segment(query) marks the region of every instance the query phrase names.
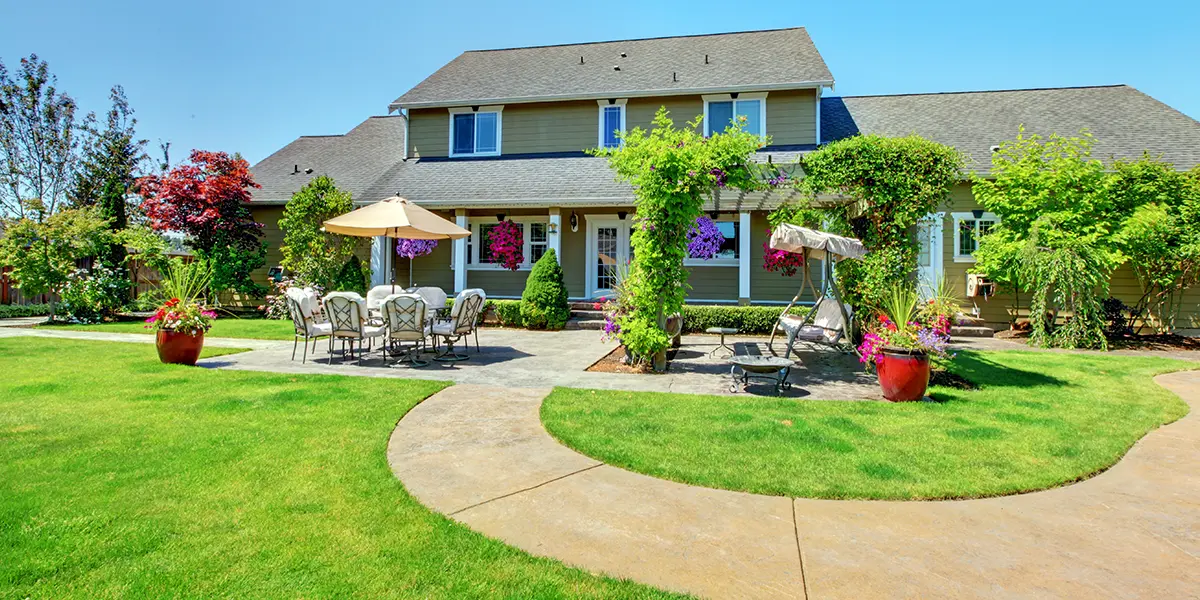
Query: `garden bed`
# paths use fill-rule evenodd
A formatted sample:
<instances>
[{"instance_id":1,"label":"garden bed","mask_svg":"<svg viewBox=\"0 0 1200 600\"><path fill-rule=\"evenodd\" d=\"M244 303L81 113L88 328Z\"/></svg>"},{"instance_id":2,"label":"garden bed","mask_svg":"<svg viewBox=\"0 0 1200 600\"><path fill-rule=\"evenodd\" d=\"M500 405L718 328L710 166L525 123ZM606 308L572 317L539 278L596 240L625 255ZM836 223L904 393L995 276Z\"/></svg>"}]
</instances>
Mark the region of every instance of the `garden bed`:
<instances>
[{"instance_id":1,"label":"garden bed","mask_svg":"<svg viewBox=\"0 0 1200 600\"><path fill-rule=\"evenodd\" d=\"M586 371L594 372L638 374L659 374L647 365L630 365L625 363L626 351L625 346L618 346L610 352L587 368ZM670 371L670 361L676 357L679 349L672 348L668 350L668 371Z\"/></svg>"}]
</instances>

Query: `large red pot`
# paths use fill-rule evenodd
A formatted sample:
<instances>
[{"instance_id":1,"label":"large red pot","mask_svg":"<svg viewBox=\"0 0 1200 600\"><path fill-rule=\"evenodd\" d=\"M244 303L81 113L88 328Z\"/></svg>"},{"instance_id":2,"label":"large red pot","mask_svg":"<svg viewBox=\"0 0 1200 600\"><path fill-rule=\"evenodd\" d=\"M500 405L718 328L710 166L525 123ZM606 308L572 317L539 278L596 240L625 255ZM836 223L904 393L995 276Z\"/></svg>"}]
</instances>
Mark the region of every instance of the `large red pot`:
<instances>
[{"instance_id":1,"label":"large red pot","mask_svg":"<svg viewBox=\"0 0 1200 600\"><path fill-rule=\"evenodd\" d=\"M879 380L884 396L887 400L895 402L920 400L924 397L930 377L930 368L928 355L924 352L893 348L883 348L881 356L876 366Z\"/></svg>"},{"instance_id":2,"label":"large red pot","mask_svg":"<svg viewBox=\"0 0 1200 600\"><path fill-rule=\"evenodd\" d=\"M158 330L156 337L157 352L161 362L169 364L176 364L195 365L203 348L204 332L193 335L179 332L164 330Z\"/></svg>"}]
</instances>

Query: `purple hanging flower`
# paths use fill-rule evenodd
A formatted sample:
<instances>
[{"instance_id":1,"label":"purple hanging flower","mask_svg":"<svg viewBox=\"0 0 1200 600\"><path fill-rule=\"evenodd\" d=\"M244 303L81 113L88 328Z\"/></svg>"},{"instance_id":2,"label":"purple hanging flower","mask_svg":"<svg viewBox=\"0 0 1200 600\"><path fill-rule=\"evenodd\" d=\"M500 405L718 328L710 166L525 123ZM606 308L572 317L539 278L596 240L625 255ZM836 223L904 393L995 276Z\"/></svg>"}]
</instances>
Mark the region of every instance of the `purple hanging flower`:
<instances>
[{"instance_id":1,"label":"purple hanging flower","mask_svg":"<svg viewBox=\"0 0 1200 600\"><path fill-rule=\"evenodd\" d=\"M718 256L725 238L713 220L708 217L702 216L697 218L694 227L687 233L687 245L690 258L708 260Z\"/></svg>"},{"instance_id":2,"label":"purple hanging flower","mask_svg":"<svg viewBox=\"0 0 1200 600\"><path fill-rule=\"evenodd\" d=\"M425 240L401 238L396 238L396 255L410 259L431 254L438 244L438 240Z\"/></svg>"}]
</instances>

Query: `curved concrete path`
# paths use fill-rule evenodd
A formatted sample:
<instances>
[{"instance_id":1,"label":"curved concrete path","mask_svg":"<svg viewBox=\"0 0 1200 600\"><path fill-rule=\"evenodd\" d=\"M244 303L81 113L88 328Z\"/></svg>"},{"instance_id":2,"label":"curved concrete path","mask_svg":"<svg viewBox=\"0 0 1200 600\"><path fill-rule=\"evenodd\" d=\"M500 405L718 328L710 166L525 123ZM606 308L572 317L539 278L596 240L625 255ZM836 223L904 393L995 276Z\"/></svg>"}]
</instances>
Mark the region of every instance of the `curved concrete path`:
<instances>
[{"instance_id":1,"label":"curved concrete path","mask_svg":"<svg viewBox=\"0 0 1200 600\"><path fill-rule=\"evenodd\" d=\"M531 552L590 570L709 597L813 598L916 597L929 598L1000 597L1200 598L1200 395L1200 372L1161 375L1156 381L1183 397L1193 409L1184 419L1148 434L1110 471L1075 485L1026 495L966 501L923 502L829 501L765 496L689 486L628 472L580 455L554 441L541 426L538 410L547 390L454 385L418 405L400 421L390 440L387 457L394 472L421 502L478 531Z\"/></svg>"}]
</instances>

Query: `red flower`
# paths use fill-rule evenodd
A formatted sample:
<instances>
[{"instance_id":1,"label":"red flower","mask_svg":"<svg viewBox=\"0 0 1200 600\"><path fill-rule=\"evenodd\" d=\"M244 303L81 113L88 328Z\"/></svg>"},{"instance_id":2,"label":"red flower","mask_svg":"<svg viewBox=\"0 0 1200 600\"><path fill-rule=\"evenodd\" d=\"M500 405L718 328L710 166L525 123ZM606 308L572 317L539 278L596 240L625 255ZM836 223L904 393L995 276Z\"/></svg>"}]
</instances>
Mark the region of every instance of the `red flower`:
<instances>
[{"instance_id":1,"label":"red flower","mask_svg":"<svg viewBox=\"0 0 1200 600\"><path fill-rule=\"evenodd\" d=\"M166 302L164 306L170 308L177 306L181 300L178 298L171 298Z\"/></svg>"}]
</instances>

